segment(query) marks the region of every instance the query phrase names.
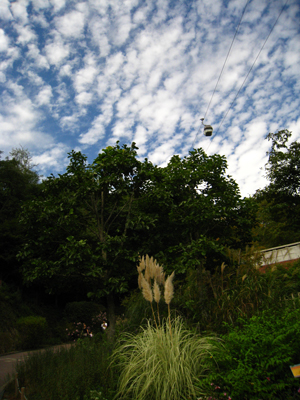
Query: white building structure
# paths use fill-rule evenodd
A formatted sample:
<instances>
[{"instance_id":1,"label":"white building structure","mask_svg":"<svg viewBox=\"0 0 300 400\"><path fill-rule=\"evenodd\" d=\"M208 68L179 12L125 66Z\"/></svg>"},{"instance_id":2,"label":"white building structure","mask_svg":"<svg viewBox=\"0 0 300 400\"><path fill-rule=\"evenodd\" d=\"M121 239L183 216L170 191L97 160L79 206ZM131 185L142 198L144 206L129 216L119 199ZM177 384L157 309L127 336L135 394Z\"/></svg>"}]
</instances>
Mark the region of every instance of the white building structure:
<instances>
[{"instance_id":1,"label":"white building structure","mask_svg":"<svg viewBox=\"0 0 300 400\"><path fill-rule=\"evenodd\" d=\"M300 242L297 242L286 245L276 247L267 249L260 251L262 258L260 264L263 269L271 265L278 264L283 264L293 262L300 259Z\"/></svg>"}]
</instances>

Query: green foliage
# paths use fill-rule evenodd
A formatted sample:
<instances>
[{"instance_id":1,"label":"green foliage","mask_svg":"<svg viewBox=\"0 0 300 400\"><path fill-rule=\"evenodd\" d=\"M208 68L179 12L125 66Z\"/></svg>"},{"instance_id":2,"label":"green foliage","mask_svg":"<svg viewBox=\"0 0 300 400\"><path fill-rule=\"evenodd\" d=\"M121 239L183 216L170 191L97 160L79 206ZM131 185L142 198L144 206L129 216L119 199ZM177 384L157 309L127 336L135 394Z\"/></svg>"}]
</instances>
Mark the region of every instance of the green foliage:
<instances>
[{"instance_id":1,"label":"green foliage","mask_svg":"<svg viewBox=\"0 0 300 400\"><path fill-rule=\"evenodd\" d=\"M281 265L269 269L263 274L256 265L259 261L259 254L256 248L250 248L243 252L227 249L227 264L223 263L213 273L202 267L190 269L185 280L181 282L174 303L177 309L202 330L210 330L220 333L225 329L223 321L237 326L239 317L245 317L249 318L271 308L276 310L280 310L285 307L286 302L292 302L300 291L300 262L296 262L287 268Z\"/></svg>"},{"instance_id":2,"label":"green foliage","mask_svg":"<svg viewBox=\"0 0 300 400\"><path fill-rule=\"evenodd\" d=\"M187 269L194 262L203 264L205 261L210 269L214 269L216 264L215 260L222 258L222 250L225 245L235 247L244 247L247 242L251 241L251 230L255 216L251 209L249 202L241 200L237 184L230 176L226 175L227 163L225 156L215 155L209 156L201 149L194 149L185 157L181 159L178 155L173 156L166 168L157 168L153 173L150 189L148 196L142 204L153 217L155 224L149 228L148 232L142 234L147 238L141 253L153 255L168 270L168 266L172 266L176 273L185 273ZM187 255L191 252L195 253L188 260L190 265L186 266Z\"/></svg>"},{"instance_id":3,"label":"green foliage","mask_svg":"<svg viewBox=\"0 0 300 400\"><path fill-rule=\"evenodd\" d=\"M31 349L36 348L44 344L47 336L48 326L46 319L44 317L36 316L30 316L26 317L22 317L17 320L16 325L18 330L20 334L21 344L21 349Z\"/></svg>"},{"instance_id":4,"label":"green foliage","mask_svg":"<svg viewBox=\"0 0 300 400\"><path fill-rule=\"evenodd\" d=\"M296 309L287 308L282 312L266 311L260 316L254 316L250 319L240 319L240 327L228 326L229 333L223 337L225 346L224 351L215 354L218 370L210 374L206 381L208 389L211 383L220 387L221 392L227 392L233 400L248 399L279 400L286 400L294 398L295 393L299 385L291 373L290 366L299 363L300 345L299 337L300 323L299 301Z\"/></svg>"},{"instance_id":5,"label":"green foliage","mask_svg":"<svg viewBox=\"0 0 300 400\"><path fill-rule=\"evenodd\" d=\"M177 400L184 398L192 398L204 392L195 385L197 379L205 374L212 351L216 345L214 338L199 336L185 329L181 320L177 318L172 323L172 335L167 320L157 328L150 324L137 335L128 334L122 337L113 354L113 359L120 376L117 397L122 398L131 398L137 400L152 400L156 399L164 400L168 399Z\"/></svg>"},{"instance_id":6,"label":"green foliage","mask_svg":"<svg viewBox=\"0 0 300 400\"><path fill-rule=\"evenodd\" d=\"M23 274L25 282L37 282L45 286L49 291L64 292L83 291L90 296L98 299L106 297L111 331L114 331L115 314L114 307L115 297L128 291L129 282L135 271L134 264L138 257L138 250L132 243L128 235L129 230L148 221L139 214L136 204L146 184L147 176L147 168L152 166L146 160L143 164L136 159L136 147L134 143L129 147L127 145L108 147L101 152L90 166L86 163L86 156L73 150L69 155L70 163L65 174L58 177L51 176L42 183L42 193L40 198L27 204L22 215L21 222L26 229L26 239L19 256L23 264Z\"/></svg>"},{"instance_id":7,"label":"green foliage","mask_svg":"<svg viewBox=\"0 0 300 400\"><path fill-rule=\"evenodd\" d=\"M258 190L254 197L258 205L258 218L259 224L253 231L253 238L266 248L296 242L300 240L300 158L300 143L296 141L292 142L288 147L287 143L291 136L291 132L287 130L283 130L275 133L270 133L266 138L272 142L270 151L268 153L269 157L268 162L265 167L266 171L266 175L271 183L262 190Z\"/></svg>"},{"instance_id":8,"label":"green foliage","mask_svg":"<svg viewBox=\"0 0 300 400\"><path fill-rule=\"evenodd\" d=\"M271 149L268 153L269 157L267 165L266 164L267 177L274 186L274 187L279 193L283 192L292 195L299 195L300 187L300 172L299 174L300 166L300 144L296 141L292 142L289 147L286 144L291 136L291 132L287 130L283 130L275 133L268 133L267 139L272 141Z\"/></svg>"},{"instance_id":9,"label":"green foliage","mask_svg":"<svg viewBox=\"0 0 300 400\"><path fill-rule=\"evenodd\" d=\"M42 399L55 400L85 400L94 399L96 393L102 392L103 397L99 396L101 400L107 400L112 398L111 394L114 388L114 380L108 367L109 363L108 358L111 350L107 343L96 342L91 339L88 339L67 348L51 349L41 352L37 352L31 353L25 361L17 365L17 369L20 385L26 387L26 396L31 400L38 400ZM91 389L95 392L90 393Z\"/></svg>"},{"instance_id":10,"label":"green foliage","mask_svg":"<svg viewBox=\"0 0 300 400\"><path fill-rule=\"evenodd\" d=\"M24 235L23 227L19 223L19 217L22 206L28 200L33 199L38 189L38 176L36 172L32 171L30 164L27 163L23 164L24 157L30 158L29 151L22 149L15 149L11 155L11 159L0 160L0 262L1 266L0 275L0 280L17 283L20 279L19 268L19 264L16 258L16 255L20 249ZM19 153L23 151L23 156Z\"/></svg>"}]
</instances>

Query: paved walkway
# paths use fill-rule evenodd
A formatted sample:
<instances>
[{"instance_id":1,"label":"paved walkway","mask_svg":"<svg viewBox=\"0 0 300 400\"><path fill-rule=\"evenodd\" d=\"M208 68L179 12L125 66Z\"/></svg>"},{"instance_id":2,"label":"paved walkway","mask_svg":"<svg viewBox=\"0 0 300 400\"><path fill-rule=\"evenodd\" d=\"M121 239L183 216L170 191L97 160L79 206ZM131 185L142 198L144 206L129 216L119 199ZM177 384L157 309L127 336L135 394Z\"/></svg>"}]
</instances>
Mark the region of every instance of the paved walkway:
<instances>
[{"instance_id":1,"label":"paved walkway","mask_svg":"<svg viewBox=\"0 0 300 400\"><path fill-rule=\"evenodd\" d=\"M6 382L8 374L12 376L14 375L15 371L16 362L19 361L24 361L29 354L38 351L44 351L44 349L39 349L41 350L37 350L26 352L11 353L6 355L0 356L0 388ZM63 345L53 346L52 349L57 350L62 347L66 347L67 348L71 346L73 344L65 344Z\"/></svg>"}]
</instances>

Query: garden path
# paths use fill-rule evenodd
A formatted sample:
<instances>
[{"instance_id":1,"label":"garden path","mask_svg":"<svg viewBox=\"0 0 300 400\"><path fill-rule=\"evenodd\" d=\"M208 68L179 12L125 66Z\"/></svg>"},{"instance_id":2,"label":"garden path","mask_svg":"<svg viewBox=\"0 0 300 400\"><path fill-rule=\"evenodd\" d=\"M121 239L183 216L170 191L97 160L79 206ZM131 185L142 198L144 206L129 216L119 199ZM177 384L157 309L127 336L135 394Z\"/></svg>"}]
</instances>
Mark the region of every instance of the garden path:
<instances>
[{"instance_id":1,"label":"garden path","mask_svg":"<svg viewBox=\"0 0 300 400\"><path fill-rule=\"evenodd\" d=\"M29 354L38 351L43 351L46 349L38 349L40 350L36 350L23 352L10 353L5 355L0 356L0 389L5 382L6 382L8 374L12 376L15 372L15 366L17 361L22 361L27 358ZM58 345L53 347L53 349L57 350L62 347L66 347L67 348L71 346L73 344L65 344L61 345Z\"/></svg>"}]
</instances>

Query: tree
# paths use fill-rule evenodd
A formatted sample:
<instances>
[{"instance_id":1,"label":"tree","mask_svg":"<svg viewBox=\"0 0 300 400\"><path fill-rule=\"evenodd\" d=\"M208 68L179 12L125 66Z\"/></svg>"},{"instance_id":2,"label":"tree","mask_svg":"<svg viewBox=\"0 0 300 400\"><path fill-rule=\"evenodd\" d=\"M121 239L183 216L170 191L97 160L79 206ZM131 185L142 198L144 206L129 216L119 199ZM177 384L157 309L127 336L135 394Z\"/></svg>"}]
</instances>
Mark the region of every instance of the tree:
<instances>
[{"instance_id":1,"label":"tree","mask_svg":"<svg viewBox=\"0 0 300 400\"><path fill-rule=\"evenodd\" d=\"M49 291L58 290L64 291L84 287L90 294L101 298L105 296L107 301L108 317L110 325L109 333L113 337L115 324L115 296L128 290L128 282L135 271L134 263L138 260L138 249L132 249L128 235L128 230L133 229L135 225L148 223L138 214L135 204L145 189L148 171L152 165L146 161L142 163L136 159L136 147L134 143L129 148L125 144L122 148L118 144L114 147L109 146L100 153L91 165L87 164L86 155L73 151L69 154L70 162L66 173L57 177L51 176L43 182L41 199L28 203L23 212L22 222L27 232L26 241L19 256L23 261L23 273L25 281L30 282L38 281L47 287Z\"/></svg>"},{"instance_id":2,"label":"tree","mask_svg":"<svg viewBox=\"0 0 300 400\"><path fill-rule=\"evenodd\" d=\"M202 149L194 150L186 157L174 156L165 169L154 166L146 159L138 162L135 144L120 147L118 143L104 149L90 166L82 153L73 151L69 154L70 162L65 173L57 177L51 176L42 183L41 197L26 204L21 221L26 230L26 239L19 256L23 263L23 275L26 282L40 282L50 291L83 290L99 297L106 297L111 336L114 330L115 316L114 308L117 297L129 290L132 281L136 288L136 263L140 255L147 254L154 256L167 267L183 274L190 268L197 268L204 263L211 268L223 257L224 246L241 246L236 233L237 229L244 233L243 241L248 241L250 227L243 228L248 209L240 198L238 184L226 172L227 165L225 157L217 155L207 156Z\"/></svg>"},{"instance_id":3,"label":"tree","mask_svg":"<svg viewBox=\"0 0 300 400\"><path fill-rule=\"evenodd\" d=\"M32 170L30 165L22 164L24 158L19 154L19 149L15 149L11 154L11 159L7 157L5 160L0 160L0 260L1 266L0 279L9 282L17 282L20 277L18 272L19 265L16 259L16 255L19 250L22 240L23 234L23 230L19 223L19 215L24 202L34 197L38 190L38 174ZM29 159L30 155L29 150L21 149L23 156ZM13 157L18 153L18 158Z\"/></svg>"},{"instance_id":4,"label":"tree","mask_svg":"<svg viewBox=\"0 0 300 400\"><path fill-rule=\"evenodd\" d=\"M256 192L255 197L258 204L258 217L260 224L254 231L254 236L257 241L266 247L271 247L286 244L300 240L300 143L294 141L288 147L287 143L291 136L291 132L287 130L283 130L276 133L269 133L267 139L272 141L271 148L268 154L269 158L265 167L267 179L271 182L264 189Z\"/></svg>"},{"instance_id":5,"label":"tree","mask_svg":"<svg viewBox=\"0 0 300 400\"><path fill-rule=\"evenodd\" d=\"M225 156L215 155L209 156L201 149L194 149L185 157L173 156L166 167L155 170L148 196L145 200L144 208L156 222L146 233L148 239L144 238L145 247L144 253L152 254L162 263L176 269L175 264L177 264L177 272L185 273L188 268L205 264L207 268L212 269L224 258L224 246L243 247L251 241L251 229L253 225L254 213L250 206L248 201L241 199L237 183L230 176L226 175L227 163Z\"/></svg>"}]
</instances>

